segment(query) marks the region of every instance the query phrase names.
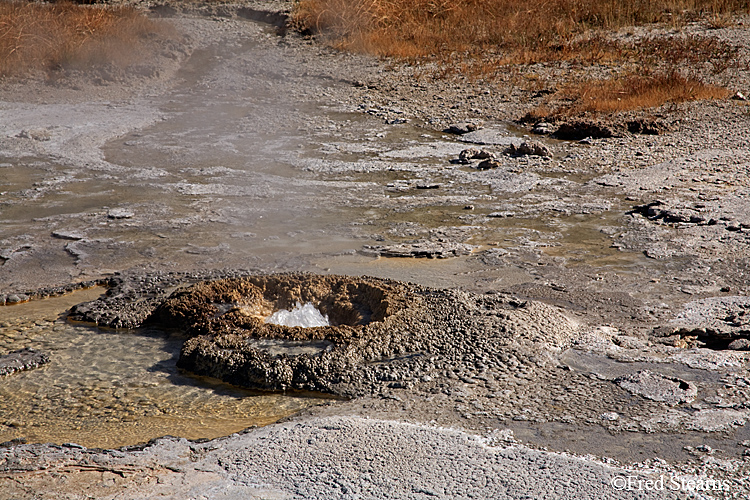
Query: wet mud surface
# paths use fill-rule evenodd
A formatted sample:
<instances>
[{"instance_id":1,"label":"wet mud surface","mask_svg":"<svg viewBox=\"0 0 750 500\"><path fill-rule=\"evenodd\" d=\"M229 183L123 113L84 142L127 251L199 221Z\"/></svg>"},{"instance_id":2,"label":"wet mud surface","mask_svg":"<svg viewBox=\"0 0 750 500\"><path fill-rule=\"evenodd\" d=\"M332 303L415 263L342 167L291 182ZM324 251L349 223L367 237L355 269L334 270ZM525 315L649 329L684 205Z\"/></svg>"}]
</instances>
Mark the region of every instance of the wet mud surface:
<instances>
[{"instance_id":1,"label":"wet mud surface","mask_svg":"<svg viewBox=\"0 0 750 500\"><path fill-rule=\"evenodd\" d=\"M734 99L673 105L651 117L625 117L623 122L658 123L660 128L612 125L613 133L583 139L536 127L533 148L530 130L512 124L530 104L528 92L474 82L455 83L414 81L412 68L334 52L291 34L280 36L276 22L257 23L258 12L278 13L279 7L247 5L255 14L228 7L206 13L190 5L158 11L182 36L153 81L97 83L72 75L78 87L37 82L0 88L0 303L11 305L101 284L109 288L104 298L75 305L70 318L103 328L158 327L189 336L178 343L182 368L254 389L311 389L352 399L310 409L267 432L284 434L297 425L301 444L339 417L358 430L371 427L362 417L411 423L446 439L441 428L460 428L501 448L528 447L595 456L614 467L635 463L638 474L678 474L731 481L729 491L706 493L721 499L747 495L750 335L747 292L750 209L748 202L748 104ZM41 473L45 459L76 472L73 485L97 488L138 477L143 491L157 492L160 479L202 493L220 485L235 496L347 498L349 494L375 498L366 481L320 492L302 479L294 486L253 471L267 491L247 491L248 458L220 456L211 446L167 441L138 452L92 452L27 444L2 450L3 484L13 484L20 499L34 491L53 491L52 477ZM305 329L268 326L258 319L303 297L334 318L334 326ZM187 457L217 461L209 473L172 464L177 448ZM711 31L713 35L746 44L746 27ZM0 379L0 384L49 369L44 366ZM436 496L470 496L446 483ZM16 339L0 355L35 345ZM149 455L159 465L148 471L138 457ZM750 81L744 73L732 80L739 91ZM585 495L573 486L555 498ZM400 498L426 498L431 494L414 490ZM621 498L613 487L595 498ZM290 459L304 470L307 458Z\"/></svg>"}]
</instances>

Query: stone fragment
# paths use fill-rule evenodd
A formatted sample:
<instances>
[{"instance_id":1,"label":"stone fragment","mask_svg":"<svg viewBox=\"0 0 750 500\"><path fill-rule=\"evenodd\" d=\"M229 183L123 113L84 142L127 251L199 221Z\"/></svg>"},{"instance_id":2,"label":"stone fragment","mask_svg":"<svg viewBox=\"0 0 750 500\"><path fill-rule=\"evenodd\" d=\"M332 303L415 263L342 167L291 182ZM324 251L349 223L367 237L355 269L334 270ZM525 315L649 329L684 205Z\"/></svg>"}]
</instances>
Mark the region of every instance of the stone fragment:
<instances>
[{"instance_id":1,"label":"stone fragment","mask_svg":"<svg viewBox=\"0 0 750 500\"><path fill-rule=\"evenodd\" d=\"M673 336L680 331L678 327L666 325L663 325L655 328L654 327L653 334L654 337L664 338Z\"/></svg>"},{"instance_id":2,"label":"stone fragment","mask_svg":"<svg viewBox=\"0 0 750 500\"><path fill-rule=\"evenodd\" d=\"M363 250L385 257L405 257L428 258L449 258L464 255L469 255L476 247L468 244L449 242L438 242L427 241L418 243L390 245L365 246Z\"/></svg>"},{"instance_id":3,"label":"stone fragment","mask_svg":"<svg viewBox=\"0 0 750 500\"><path fill-rule=\"evenodd\" d=\"M0 356L0 376L8 375L14 372L36 368L49 362L49 357L45 354L33 349L26 348L19 350L13 351L4 356Z\"/></svg>"},{"instance_id":4,"label":"stone fragment","mask_svg":"<svg viewBox=\"0 0 750 500\"><path fill-rule=\"evenodd\" d=\"M35 128L31 129L24 129L16 136L20 138L30 139L38 141L47 141L51 139L51 135L48 129L44 128Z\"/></svg>"},{"instance_id":5,"label":"stone fragment","mask_svg":"<svg viewBox=\"0 0 750 500\"><path fill-rule=\"evenodd\" d=\"M480 121L474 121L470 122L466 121L468 122L463 122L451 124L448 128L443 131L454 134L461 135L481 129L484 123Z\"/></svg>"},{"instance_id":6,"label":"stone fragment","mask_svg":"<svg viewBox=\"0 0 750 500\"><path fill-rule=\"evenodd\" d=\"M611 125L601 122L586 120L576 120L564 123L560 125L554 134L558 139L569 140L580 140L586 138L609 138L618 135L615 130Z\"/></svg>"},{"instance_id":7,"label":"stone fragment","mask_svg":"<svg viewBox=\"0 0 750 500\"><path fill-rule=\"evenodd\" d=\"M741 338L733 341L728 344L728 349L733 350L738 350L745 351L750 350L750 339L745 338Z\"/></svg>"},{"instance_id":8,"label":"stone fragment","mask_svg":"<svg viewBox=\"0 0 750 500\"><path fill-rule=\"evenodd\" d=\"M481 160L494 158L493 154L484 150L481 150L477 148L469 148L460 152L459 156L459 160L467 160L483 159Z\"/></svg>"},{"instance_id":9,"label":"stone fragment","mask_svg":"<svg viewBox=\"0 0 750 500\"><path fill-rule=\"evenodd\" d=\"M85 237L80 233L76 231L64 230L58 230L51 233L53 237L60 239L69 240L81 240Z\"/></svg>"},{"instance_id":10,"label":"stone fragment","mask_svg":"<svg viewBox=\"0 0 750 500\"><path fill-rule=\"evenodd\" d=\"M126 219L134 217L135 213L131 210L120 208L116 208L108 211L107 217L111 219Z\"/></svg>"},{"instance_id":11,"label":"stone fragment","mask_svg":"<svg viewBox=\"0 0 750 500\"><path fill-rule=\"evenodd\" d=\"M23 294L10 294L6 296L5 304L11 305L24 302L28 300L27 296Z\"/></svg>"},{"instance_id":12,"label":"stone fragment","mask_svg":"<svg viewBox=\"0 0 750 500\"><path fill-rule=\"evenodd\" d=\"M537 122L533 127L531 131L533 134L540 135L547 135L551 134L554 130L554 126L552 124L545 122Z\"/></svg>"},{"instance_id":13,"label":"stone fragment","mask_svg":"<svg viewBox=\"0 0 750 500\"><path fill-rule=\"evenodd\" d=\"M479 163L475 168L478 170L486 170L498 168L502 165L500 162L494 159L488 159Z\"/></svg>"},{"instance_id":14,"label":"stone fragment","mask_svg":"<svg viewBox=\"0 0 750 500\"><path fill-rule=\"evenodd\" d=\"M732 99L742 101L747 101L748 99L746 95L740 91L738 91L733 95Z\"/></svg>"},{"instance_id":15,"label":"stone fragment","mask_svg":"<svg viewBox=\"0 0 750 500\"><path fill-rule=\"evenodd\" d=\"M675 405L687 402L692 402L697 395L697 389L695 385L673 377L667 377L663 375L646 370L642 370L632 374L616 378L615 383L624 389L634 394L656 401L661 401L671 405Z\"/></svg>"},{"instance_id":16,"label":"stone fragment","mask_svg":"<svg viewBox=\"0 0 750 500\"><path fill-rule=\"evenodd\" d=\"M512 144L506 149L505 153L514 156L538 156L549 157L553 155L547 146L536 141L524 141L518 146Z\"/></svg>"}]
</instances>

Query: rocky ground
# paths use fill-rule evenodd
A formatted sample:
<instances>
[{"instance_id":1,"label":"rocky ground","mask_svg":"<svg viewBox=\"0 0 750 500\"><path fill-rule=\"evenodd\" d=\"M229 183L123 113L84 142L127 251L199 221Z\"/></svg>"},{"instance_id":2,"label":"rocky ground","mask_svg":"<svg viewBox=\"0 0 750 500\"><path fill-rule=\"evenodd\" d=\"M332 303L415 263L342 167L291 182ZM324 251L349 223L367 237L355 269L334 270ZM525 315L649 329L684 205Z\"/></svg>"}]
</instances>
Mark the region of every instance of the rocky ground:
<instances>
[{"instance_id":1,"label":"rocky ground","mask_svg":"<svg viewBox=\"0 0 750 500\"><path fill-rule=\"evenodd\" d=\"M323 390L352 399L308 410L284 423L202 444L167 438L137 450L103 451L45 445L17 445L2 449L1 498L119 497L127 484L129 497L290 498L571 498L746 497L750 450L747 291L750 208L747 203L750 108L740 99L680 104L571 127L585 137L564 141L552 136L563 124L515 124L545 94L536 85L415 79L420 68L335 52L292 33L277 32L287 5L257 2L239 6L185 2L151 7L157 15L170 16L186 36L166 47L151 64L161 69L150 81L127 76L102 85L89 75L70 75L56 84L5 81L0 92L6 111L0 143L5 158L57 157L114 175L99 152L114 136L143 145L148 138L127 135L170 115L168 105L157 111L133 99L126 107L112 104L144 94L168 93L185 74L190 55L207 44L236 42L252 20L268 23L252 40L292 61L295 70L280 64L281 84L302 103L323 102L327 119L305 124L291 109L292 124L317 143L294 157L275 152L307 179L339 183L327 202L360 210L345 231L360 244L354 251L253 261L257 271L215 270L226 267L242 268L248 254L228 244L211 253L204 245L176 261L155 243L126 240L114 226L123 222L157 227L164 239L176 238L163 214L138 205L94 211L60 226L53 216L41 212L23 235L3 235L0 297L8 304L64 292L70 281L108 284L108 298L76 308L78 318L116 327L135 327L150 319L175 327L173 315L153 314L170 301L201 290L184 288L205 279L245 279L279 269L365 274L366 270L423 284L409 286L392 282L408 305L344 335L323 332L311 340L332 342L333 350L279 363L261 349L238 347L246 326L236 318L193 317L181 327L200 325L204 352L223 368L237 362L269 368L271 386ZM36 107L96 112L91 95L111 102L112 122L78 129L31 127ZM403 257L433 257L444 266L425 273L417 267L357 267L360 259L383 261ZM739 44L741 57L748 58L746 25L711 30L697 23L687 29ZM7 210L32 204L56 186L42 182L23 193L8 193ZM221 72L200 82L226 92L239 87L238 81ZM731 93L750 91L749 74L738 69L729 82ZM215 205L201 208L200 216L220 224L234 223ZM197 151L170 144L171 160L185 161ZM528 67L528 73L554 75L565 67ZM627 125L634 122L658 124L658 130ZM178 231L202 227L181 222ZM232 368L214 372L231 378ZM222 334L211 335L211 320Z\"/></svg>"}]
</instances>

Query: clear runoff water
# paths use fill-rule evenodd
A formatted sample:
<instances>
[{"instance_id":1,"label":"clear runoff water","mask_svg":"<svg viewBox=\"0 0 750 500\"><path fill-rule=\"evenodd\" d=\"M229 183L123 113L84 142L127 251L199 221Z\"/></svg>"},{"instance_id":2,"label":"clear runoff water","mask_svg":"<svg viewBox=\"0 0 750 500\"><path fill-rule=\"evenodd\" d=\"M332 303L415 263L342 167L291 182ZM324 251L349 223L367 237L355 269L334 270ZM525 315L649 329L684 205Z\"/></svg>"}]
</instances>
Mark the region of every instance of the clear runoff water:
<instances>
[{"instance_id":1,"label":"clear runoff water","mask_svg":"<svg viewBox=\"0 0 750 500\"><path fill-rule=\"evenodd\" d=\"M0 308L0 353L11 351L21 345L48 353L51 361L42 367L0 378L0 443L21 437L29 442L76 443L88 447L111 448L142 443L159 436L172 435L193 439L225 436L252 426L266 425L307 407L325 402L323 398L300 394L265 393L245 390L211 379L192 376L177 369L176 364L183 338L153 329L129 330L106 330L68 323L61 316L70 305L94 298L102 293L102 289L79 292L63 297Z\"/></svg>"}]
</instances>

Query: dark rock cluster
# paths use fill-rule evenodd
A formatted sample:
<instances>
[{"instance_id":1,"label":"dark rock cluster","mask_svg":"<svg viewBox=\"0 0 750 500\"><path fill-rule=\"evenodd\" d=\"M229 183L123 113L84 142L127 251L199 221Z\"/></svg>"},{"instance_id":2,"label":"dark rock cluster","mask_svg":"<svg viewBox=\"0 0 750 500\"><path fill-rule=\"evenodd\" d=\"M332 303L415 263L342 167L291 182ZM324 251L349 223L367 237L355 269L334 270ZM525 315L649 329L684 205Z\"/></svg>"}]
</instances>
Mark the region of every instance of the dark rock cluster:
<instances>
[{"instance_id":1,"label":"dark rock cluster","mask_svg":"<svg viewBox=\"0 0 750 500\"><path fill-rule=\"evenodd\" d=\"M49 362L49 357L45 354L36 350L28 348L13 351L4 356L0 356L0 376L8 375L15 372L36 368Z\"/></svg>"}]
</instances>

